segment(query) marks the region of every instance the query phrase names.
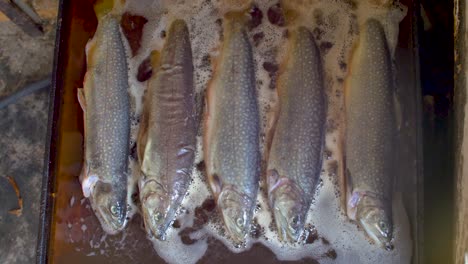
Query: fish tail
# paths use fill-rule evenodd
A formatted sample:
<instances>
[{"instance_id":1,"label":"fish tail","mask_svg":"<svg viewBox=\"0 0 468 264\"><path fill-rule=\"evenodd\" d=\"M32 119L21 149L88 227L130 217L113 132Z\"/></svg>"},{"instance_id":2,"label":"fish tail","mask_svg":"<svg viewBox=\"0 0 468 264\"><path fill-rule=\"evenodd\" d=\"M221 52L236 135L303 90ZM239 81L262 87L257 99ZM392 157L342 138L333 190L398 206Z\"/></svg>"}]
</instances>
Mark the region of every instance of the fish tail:
<instances>
[{"instance_id":1,"label":"fish tail","mask_svg":"<svg viewBox=\"0 0 468 264\"><path fill-rule=\"evenodd\" d=\"M296 10L287 8L286 7L283 11L283 15L285 20L285 24L288 26L294 26L296 25L298 20L299 14Z\"/></svg>"},{"instance_id":2,"label":"fish tail","mask_svg":"<svg viewBox=\"0 0 468 264\"><path fill-rule=\"evenodd\" d=\"M161 53L157 50L153 50L150 55L150 62L153 69L153 72L158 67L160 60Z\"/></svg>"},{"instance_id":3,"label":"fish tail","mask_svg":"<svg viewBox=\"0 0 468 264\"><path fill-rule=\"evenodd\" d=\"M288 27L292 27L299 26L301 23L298 22L300 16L300 12L302 4L302 1L298 0L280 0L279 3L281 6L283 11L282 12L284 19L285 25Z\"/></svg>"},{"instance_id":4,"label":"fish tail","mask_svg":"<svg viewBox=\"0 0 468 264\"><path fill-rule=\"evenodd\" d=\"M103 17L112 12L114 12L119 13L123 8L125 4L125 0L97 0L95 4L94 5L94 10L96 15L99 21L102 17Z\"/></svg>"},{"instance_id":5,"label":"fish tail","mask_svg":"<svg viewBox=\"0 0 468 264\"><path fill-rule=\"evenodd\" d=\"M245 14L252 6L253 0L221 0L220 2L221 12L225 14L232 13L238 13L242 14L243 13Z\"/></svg>"},{"instance_id":6,"label":"fish tail","mask_svg":"<svg viewBox=\"0 0 468 264\"><path fill-rule=\"evenodd\" d=\"M188 30L186 22L182 19L175 19L171 24L169 31L170 32L182 32L187 31L188 33Z\"/></svg>"},{"instance_id":7,"label":"fish tail","mask_svg":"<svg viewBox=\"0 0 468 264\"><path fill-rule=\"evenodd\" d=\"M226 1L224 2L230 2L229 12L228 10L224 15L225 19L232 25L236 25L243 26L250 22L252 18L249 12L251 9L253 5L253 1L249 0L230 0Z\"/></svg>"}]
</instances>

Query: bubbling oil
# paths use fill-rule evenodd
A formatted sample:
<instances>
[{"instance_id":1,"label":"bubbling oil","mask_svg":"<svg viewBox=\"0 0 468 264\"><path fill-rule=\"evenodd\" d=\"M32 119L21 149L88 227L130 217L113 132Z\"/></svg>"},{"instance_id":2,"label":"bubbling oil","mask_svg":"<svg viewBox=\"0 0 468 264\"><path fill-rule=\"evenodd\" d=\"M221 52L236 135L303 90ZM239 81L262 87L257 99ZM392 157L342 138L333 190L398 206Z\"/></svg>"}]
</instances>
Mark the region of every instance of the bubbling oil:
<instances>
[{"instance_id":1,"label":"bubbling oil","mask_svg":"<svg viewBox=\"0 0 468 264\"><path fill-rule=\"evenodd\" d=\"M309 28L318 42L323 60L325 83L329 101L328 126L326 140L326 148L330 154L324 161L320 187L308 214L307 226L313 226L319 235L325 239L311 244L301 243L294 245L287 245L280 242L275 229L265 193L260 191L257 199L258 207L255 216L255 221L262 230L260 236L248 239L247 245L235 245L229 238L218 215L213 215L207 223L190 233L189 237L194 243L185 243L175 229L169 229L167 241L153 241L154 246L159 255L169 262L194 263L204 255L207 248L207 237L214 237L235 252L249 250L253 243L262 243L273 251L279 260L298 260L309 257L327 262L366 263L373 263L378 260L385 263L409 262L411 255L411 240L409 236L409 225L400 199L396 198L394 204L395 232L395 249L389 253L370 243L362 231L353 223L349 222L340 209L338 189L336 185L337 169L330 171L331 163L336 164L340 154L337 145L340 130L339 123L343 107L343 82L347 71L346 66L352 46L358 35L359 25L371 17L379 20L384 26L389 46L393 55L398 37L398 25L406 13L405 8L398 4L380 6L368 1L353 2L345 1L285 1L282 7L300 11L299 18L295 23ZM164 35L160 33L165 31L173 19L182 18L187 22L190 32L195 72L195 90L197 94L203 94L212 75L212 67L206 60L217 56L219 44L222 38L222 13L230 9L222 2L198 1L137 1L128 3L126 11L149 19L144 31L141 47L136 56L130 59L130 81L131 93L136 104L134 116L140 116L142 98L146 85L136 80L138 67L153 49L161 49L164 44ZM282 61L284 48L289 28L270 23L270 17L265 17L261 24L249 31L251 37L261 33L262 37L253 50L262 126L265 134L268 111L277 101L273 75L265 65L277 65ZM192 227L196 219L195 211L206 200L212 198L206 180L202 172L194 168L194 178L187 195L182 204L183 209L177 221L182 223L181 230ZM272 5L271 1L254 1L257 8L269 16ZM196 163L202 162L201 138L198 139ZM135 163L132 171L138 171Z\"/></svg>"},{"instance_id":2,"label":"bubbling oil","mask_svg":"<svg viewBox=\"0 0 468 264\"><path fill-rule=\"evenodd\" d=\"M256 81L262 131L261 149L264 154L269 112L278 101L275 88L278 66L283 60L289 30L294 30L294 26L306 26L313 34L321 51L325 87L328 98L327 130L321 181L308 214L303 241L295 244L280 243L269 207L263 180L258 194L252 233L244 245L234 244L230 239L216 210L204 208L204 204L213 199L204 173L203 162L202 137L197 138L197 148L192 182L173 226L168 230L166 241L152 240L154 249L161 258L170 263L195 263L205 255L213 239L235 253L249 251L255 243L261 243L272 251L279 260L298 260L310 258L326 263L409 263L412 255L412 245L408 221L400 195L396 195L393 203L395 247L393 251L387 251L373 244L356 224L349 221L340 208L340 195L337 180L341 165L339 144L344 101L343 92L350 53L359 34L359 26L370 17L382 22L393 57L398 38L399 24L406 14L406 8L397 2L385 3L369 0L356 1L348 0L304 0L284 1L280 3L264 0L252 2L264 17L257 27L247 28L253 47ZM234 8L225 4L237 1L194 0L190 1L142 0L138 1L127 1L124 12L146 18L139 50L128 58L130 92L132 99L132 118L131 141L133 145L136 140L143 101L147 83L137 80L139 66L148 58L152 50L161 50L165 42L165 32L174 19L184 19L188 25L193 53L195 91L198 98L202 98L213 73L210 61L218 57L222 34L223 13ZM298 17L292 26L281 23L281 7L298 11ZM139 175L138 162L131 158L130 167L132 178L129 182L133 194ZM199 105L204 100L198 100Z\"/></svg>"}]
</instances>

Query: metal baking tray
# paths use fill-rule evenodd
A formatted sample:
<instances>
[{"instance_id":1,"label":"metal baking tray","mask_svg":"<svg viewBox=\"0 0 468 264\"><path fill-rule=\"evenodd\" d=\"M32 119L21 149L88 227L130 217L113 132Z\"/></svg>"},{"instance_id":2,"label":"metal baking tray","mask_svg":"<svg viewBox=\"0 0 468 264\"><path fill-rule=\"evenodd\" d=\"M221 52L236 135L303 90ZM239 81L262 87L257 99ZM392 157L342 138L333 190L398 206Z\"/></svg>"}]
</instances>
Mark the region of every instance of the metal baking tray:
<instances>
[{"instance_id":1,"label":"metal baking tray","mask_svg":"<svg viewBox=\"0 0 468 264\"><path fill-rule=\"evenodd\" d=\"M53 79L50 95L49 121L42 187L40 222L37 250L37 263L165 263L154 250L152 245L146 238L140 217L136 216L127 228L125 236L106 237L107 248L103 254L93 254L94 243L100 243L103 233L99 225L92 225L94 216L87 206L88 200L78 198L71 200L71 197L82 197L80 185L77 176L81 167L82 155L82 113L76 97L76 88L81 87L86 69L85 56L85 45L94 33L97 23L91 0L81 1L74 0L68 1L61 0L59 5ZM423 236L421 228L423 221L423 193L421 132L421 102L419 72L418 37L419 1L400 1L408 7L408 14L400 25L400 33L395 57L398 65L397 78L400 82L399 97L404 99L404 114L409 118L402 136L409 145L403 154L401 168L412 176L399 183L410 220L413 243L413 254L412 263L423 263ZM231 252L221 243L211 241L206 254L198 263L274 263L279 262L269 249L256 243L251 250L237 254ZM72 218L87 224L86 231L73 229L67 221ZM296 263L319 263L312 259L305 259ZM63 210L66 205L71 205L69 210ZM66 241L74 241L73 245ZM64 229L71 229L64 233Z\"/></svg>"}]
</instances>

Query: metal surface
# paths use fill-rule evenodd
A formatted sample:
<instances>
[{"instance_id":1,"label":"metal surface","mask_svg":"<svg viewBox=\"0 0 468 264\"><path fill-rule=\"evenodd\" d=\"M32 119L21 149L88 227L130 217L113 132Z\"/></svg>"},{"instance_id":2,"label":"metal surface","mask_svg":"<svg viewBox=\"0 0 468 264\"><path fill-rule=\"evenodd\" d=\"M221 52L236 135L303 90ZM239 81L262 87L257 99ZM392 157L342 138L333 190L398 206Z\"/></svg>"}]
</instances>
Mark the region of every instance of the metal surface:
<instances>
[{"instance_id":1,"label":"metal surface","mask_svg":"<svg viewBox=\"0 0 468 264\"><path fill-rule=\"evenodd\" d=\"M466 118L466 99L468 86L466 80L467 60L466 53L468 48L466 30L467 25L466 18L467 12L465 0L456 0L454 4L454 38L455 42L454 51L455 60L454 71L455 86L454 97L455 123L455 157L454 162L456 179L455 194L455 243L453 251L455 263L459 264L468 263L468 210L467 206L468 202L468 189L466 183L468 180L466 156L467 127Z\"/></svg>"},{"instance_id":2,"label":"metal surface","mask_svg":"<svg viewBox=\"0 0 468 264\"><path fill-rule=\"evenodd\" d=\"M71 1L60 0L57 28L56 45L54 64L54 71L50 93L48 133L46 146L42 187L41 209L39 235L37 247L37 263L50 263L49 257L52 234L52 219L54 210L57 167L59 163L58 158L58 146L60 141L59 122L62 110L64 87L64 73L69 60L68 55L70 28L73 18ZM402 59L409 64L398 70L399 77L412 78L419 75L419 60L418 41L419 1L402 1L409 5L409 18L404 26L412 28L412 32L404 32L409 36L402 53L395 56ZM420 159L413 164L411 159L407 159L406 163L401 167L407 168L407 165L417 175L414 181L400 183L401 186L409 186L414 184L418 186L418 191L402 198L413 202L408 210L414 210L416 215L410 215L413 233L415 237L415 255L412 263L423 263L422 255L423 251L422 240L423 236L420 227L423 215L423 209L419 206L422 201L422 168ZM407 130L405 135L411 143L411 147L416 148L416 155L421 155L421 140L420 107L421 103L420 86L420 80L416 79L405 85L401 91L405 91L404 87L411 89L408 99L404 103L409 105L406 113L416 118L415 122L411 124L411 129ZM247 252L244 257L249 256L258 260L267 260L261 257L266 254L263 248L254 247L257 255L253 255ZM412 151L404 154L413 155ZM232 261L237 257L233 255ZM408 190L403 187L403 191Z\"/></svg>"},{"instance_id":3,"label":"metal surface","mask_svg":"<svg viewBox=\"0 0 468 264\"><path fill-rule=\"evenodd\" d=\"M45 151L44 156L44 161L40 210L39 229L36 252L36 263L48 263L48 251L50 239L52 213L53 211L53 193L56 165L56 145L58 138L57 122L59 119L60 107L62 99L60 95L62 87L62 81L61 77L63 73L63 67L59 67L65 59L63 55L65 47L61 37L65 35L63 24L64 11L67 4L60 0L59 5L59 11L57 19L57 24L53 72L52 81L52 85L50 89L49 112L49 116Z\"/></svg>"},{"instance_id":4,"label":"metal surface","mask_svg":"<svg viewBox=\"0 0 468 264\"><path fill-rule=\"evenodd\" d=\"M33 83L30 84L16 92L2 98L0 98L0 109L7 107L8 105L16 102L23 97L45 88L49 87L51 84L51 78L46 78L46 79Z\"/></svg>"},{"instance_id":5,"label":"metal surface","mask_svg":"<svg viewBox=\"0 0 468 264\"><path fill-rule=\"evenodd\" d=\"M33 18L32 18L25 13L18 7L13 4L8 0L0 0L0 11L4 13L10 20L20 27L23 31L31 36L36 37L43 35L43 30L41 25L36 23Z\"/></svg>"}]
</instances>

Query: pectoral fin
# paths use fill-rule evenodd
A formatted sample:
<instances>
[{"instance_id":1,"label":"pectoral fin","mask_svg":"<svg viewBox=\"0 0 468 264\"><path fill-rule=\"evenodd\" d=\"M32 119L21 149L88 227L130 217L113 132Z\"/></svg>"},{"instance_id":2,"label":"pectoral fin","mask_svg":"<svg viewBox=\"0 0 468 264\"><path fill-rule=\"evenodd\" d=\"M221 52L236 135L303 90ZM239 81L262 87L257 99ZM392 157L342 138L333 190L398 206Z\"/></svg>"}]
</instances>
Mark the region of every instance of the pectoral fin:
<instances>
[{"instance_id":1,"label":"pectoral fin","mask_svg":"<svg viewBox=\"0 0 468 264\"><path fill-rule=\"evenodd\" d=\"M88 166L86 162L84 162L82 170L79 178L81 182L83 194L85 197L89 197L91 194L94 187L99 180L99 178L97 175L90 173L89 167Z\"/></svg>"},{"instance_id":2,"label":"pectoral fin","mask_svg":"<svg viewBox=\"0 0 468 264\"><path fill-rule=\"evenodd\" d=\"M85 97L84 90L83 88L79 88L78 87L77 92L78 101L84 113L85 111L86 113L86 101Z\"/></svg>"},{"instance_id":3,"label":"pectoral fin","mask_svg":"<svg viewBox=\"0 0 468 264\"><path fill-rule=\"evenodd\" d=\"M215 173L211 175L209 175L209 182L211 189L212 190L216 200L217 200L223 188L221 180L217 174Z\"/></svg>"}]
</instances>

